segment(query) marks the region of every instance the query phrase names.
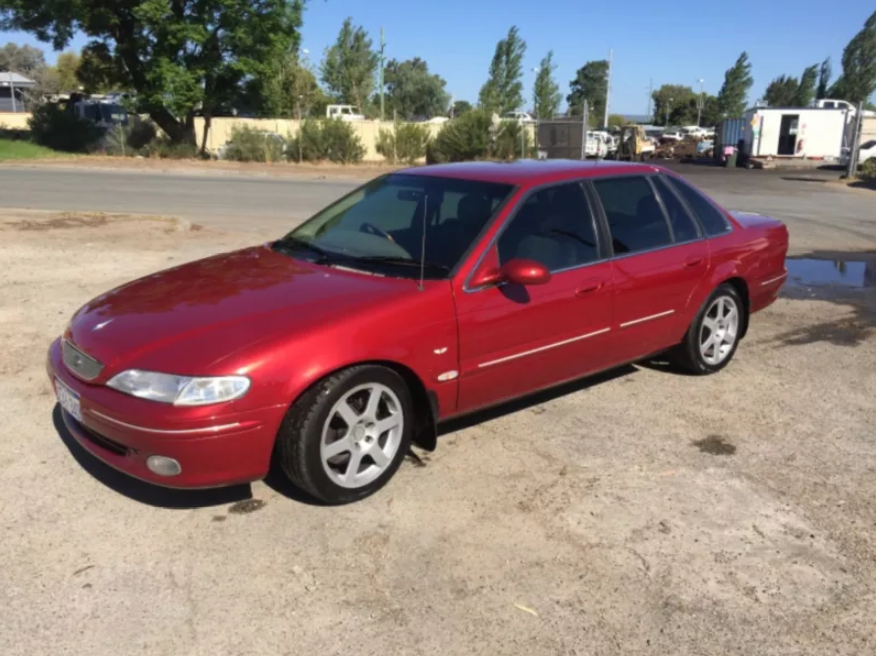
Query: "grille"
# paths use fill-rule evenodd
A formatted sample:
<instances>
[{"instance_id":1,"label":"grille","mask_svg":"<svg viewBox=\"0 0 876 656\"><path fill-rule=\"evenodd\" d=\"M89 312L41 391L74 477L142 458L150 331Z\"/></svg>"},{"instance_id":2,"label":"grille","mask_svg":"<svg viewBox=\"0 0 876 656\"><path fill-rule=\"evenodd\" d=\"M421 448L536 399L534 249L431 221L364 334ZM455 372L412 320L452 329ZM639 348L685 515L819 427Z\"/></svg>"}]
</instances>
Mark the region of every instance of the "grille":
<instances>
[{"instance_id":1,"label":"grille","mask_svg":"<svg viewBox=\"0 0 876 656\"><path fill-rule=\"evenodd\" d=\"M92 443L116 455L125 456L129 454L131 450L127 447L101 435L83 424L79 423L78 425L83 435Z\"/></svg>"},{"instance_id":2,"label":"grille","mask_svg":"<svg viewBox=\"0 0 876 656\"><path fill-rule=\"evenodd\" d=\"M89 356L80 350L68 341L63 340L63 360L68 369L84 380L91 380L97 377L101 373L103 366L100 362Z\"/></svg>"}]
</instances>

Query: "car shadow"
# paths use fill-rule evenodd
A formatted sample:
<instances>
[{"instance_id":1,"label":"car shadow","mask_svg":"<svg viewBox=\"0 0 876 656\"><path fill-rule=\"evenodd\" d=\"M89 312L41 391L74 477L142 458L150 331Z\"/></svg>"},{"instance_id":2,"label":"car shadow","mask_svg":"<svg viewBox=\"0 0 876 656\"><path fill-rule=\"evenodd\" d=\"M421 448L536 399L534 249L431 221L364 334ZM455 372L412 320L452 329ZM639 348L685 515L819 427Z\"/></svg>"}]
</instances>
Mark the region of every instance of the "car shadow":
<instances>
[{"instance_id":1,"label":"car shadow","mask_svg":"<svg viewBox=\"0 0 876 656\"><path fill-rule=\"evenodd\" d=\"M101 483L115 492L135 501L159 508L176 509L189 509L224 505L253 498L250 484L199 490L179 490L161 487L144 482L120 472L104 463L80 445L66 427L61 416L60 406L56 404L52 416L54 427L58 435L73 457L84 470Z\"/></svg>"},{"instance_id":2,"label":"car shadow","mask_svg":"<svg viewBox=\"0 0 876 656\"><path fill-rule=\"evenodd\" d=\"M636 366L629 364L589 377L573 381L520 398L516 399L439 424L438 435L442 437L488 421L546 403L561 397L585 390L590 388L634 373L638 370Z\"/></svg>"}]
</instances>

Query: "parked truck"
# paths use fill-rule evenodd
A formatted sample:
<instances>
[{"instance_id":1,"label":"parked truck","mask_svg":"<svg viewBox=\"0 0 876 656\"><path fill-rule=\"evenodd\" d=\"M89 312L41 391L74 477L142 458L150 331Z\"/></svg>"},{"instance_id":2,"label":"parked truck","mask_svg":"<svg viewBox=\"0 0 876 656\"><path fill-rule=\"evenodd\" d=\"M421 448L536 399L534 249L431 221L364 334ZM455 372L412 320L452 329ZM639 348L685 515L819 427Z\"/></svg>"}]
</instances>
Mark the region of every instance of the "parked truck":
<instances>
[{"instance_id":1,"label":"parked truck","mask_svg":"<svg viewBox=\"0 0 876 656\"><path fill-rule=\"evenodd\" d=\"M356 121L365 120L365 116L360 113L359 108L351 105L328 105L326 108L326 117L332 119L336 118L345 121Z\"/></svg>"}]
</instances>

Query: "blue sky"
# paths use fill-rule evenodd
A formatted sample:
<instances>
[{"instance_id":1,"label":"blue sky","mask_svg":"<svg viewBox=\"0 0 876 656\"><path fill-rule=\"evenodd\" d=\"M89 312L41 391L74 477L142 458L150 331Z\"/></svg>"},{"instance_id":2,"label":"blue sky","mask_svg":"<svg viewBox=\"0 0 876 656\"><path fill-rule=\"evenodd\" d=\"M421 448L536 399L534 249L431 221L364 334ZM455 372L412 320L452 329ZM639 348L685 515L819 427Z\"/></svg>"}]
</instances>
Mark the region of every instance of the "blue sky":
<instances>
[{"instance_id":1,"label":"blue sky","mask_svg":"<svg viewBox=\"0 0 876 656\"><path fill-rule=\"evenodd\" d=\"M831 56L838 76L843 48L875 9L873 0L846 0L827 4L822 0L735 0L717 9L700 0L596 2L561 0L543 3L525 0L310 0L304 16L303 42L315 64L335 37L345 16L367 29L377 46L381 26L385 27L388 58L406 59L418 56L447 81L447 89L457 98L474 102L486 77L496 41L503 37L511 25L517 24L528 46L525 62L525 86L528 106L531 102L533 70L549 49L555 51L556 75L565 96L576 69L588 60L606 58L610 48L614 48L611 111L637 115L645 112L650 79L655 88L666 82L697 87L701 77L707 92L718 93L725 72L743 49L749 51L755 81L749 101L759 98L769 81L780 74L799 75L805 67ZM28 35L0 32L0 44L11 41L41 45ZM85 41L78 38L72 45L79 48Z\"/></svg>"}]
</instances>

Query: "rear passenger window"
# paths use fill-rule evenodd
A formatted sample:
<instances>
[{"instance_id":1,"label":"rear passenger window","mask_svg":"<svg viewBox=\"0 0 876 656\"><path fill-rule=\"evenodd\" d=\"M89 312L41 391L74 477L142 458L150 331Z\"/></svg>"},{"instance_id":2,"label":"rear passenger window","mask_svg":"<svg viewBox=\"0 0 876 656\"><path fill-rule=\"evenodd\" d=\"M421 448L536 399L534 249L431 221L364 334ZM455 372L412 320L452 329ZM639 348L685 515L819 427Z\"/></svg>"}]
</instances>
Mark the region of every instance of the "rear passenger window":
<instances>
[{"instance_id":1,"label":"rear passenger window","mask_svg":"<svg viewBox=\"0 0 876 656\"><path fill-rule=\"evenodd\" d=\"M676 244L691 241L699 237L699 233L693 219L677 196L661 178L655 176L651 178L655 185L668 215Z\"/></svg>"},{"instance_id":2,"label":"rear passenger window","mask_svg":"<svg viewBox=\"0 0 876 656\"><path fill-rule=\"evenodd\" d=\"M501 265L515 258L530 259L542 263L552 272L583 265L600 259L592 213L581 185L575 182L555 186L535 192L526 199L498 240L498 252Z\"/></svg>"},{"instance_id":3,"label":"rear passenger window","mask_svg":"<svg viewBox=\"0 0 876 656\"><path fill-rule=\"evenodd\" d=\"M696 215L700 222L706 235L713 236L724 234L731 230L730 224L721 212L697 190L681 180L674 178L670 182L678 191Z\"/></svg>"},{"instance_id":4,"label":"rear passenger window","mask_svg":"<svg viewBox=\"0 0 876 656\"><path fill-rule=\"evenodd\" d=\"M593 184L602 204L610 229L615 254L635 253L671 245L672 239L664 213L647 179L643 177L620 177L594 180Z\"/></svg>"}]
</instances>

